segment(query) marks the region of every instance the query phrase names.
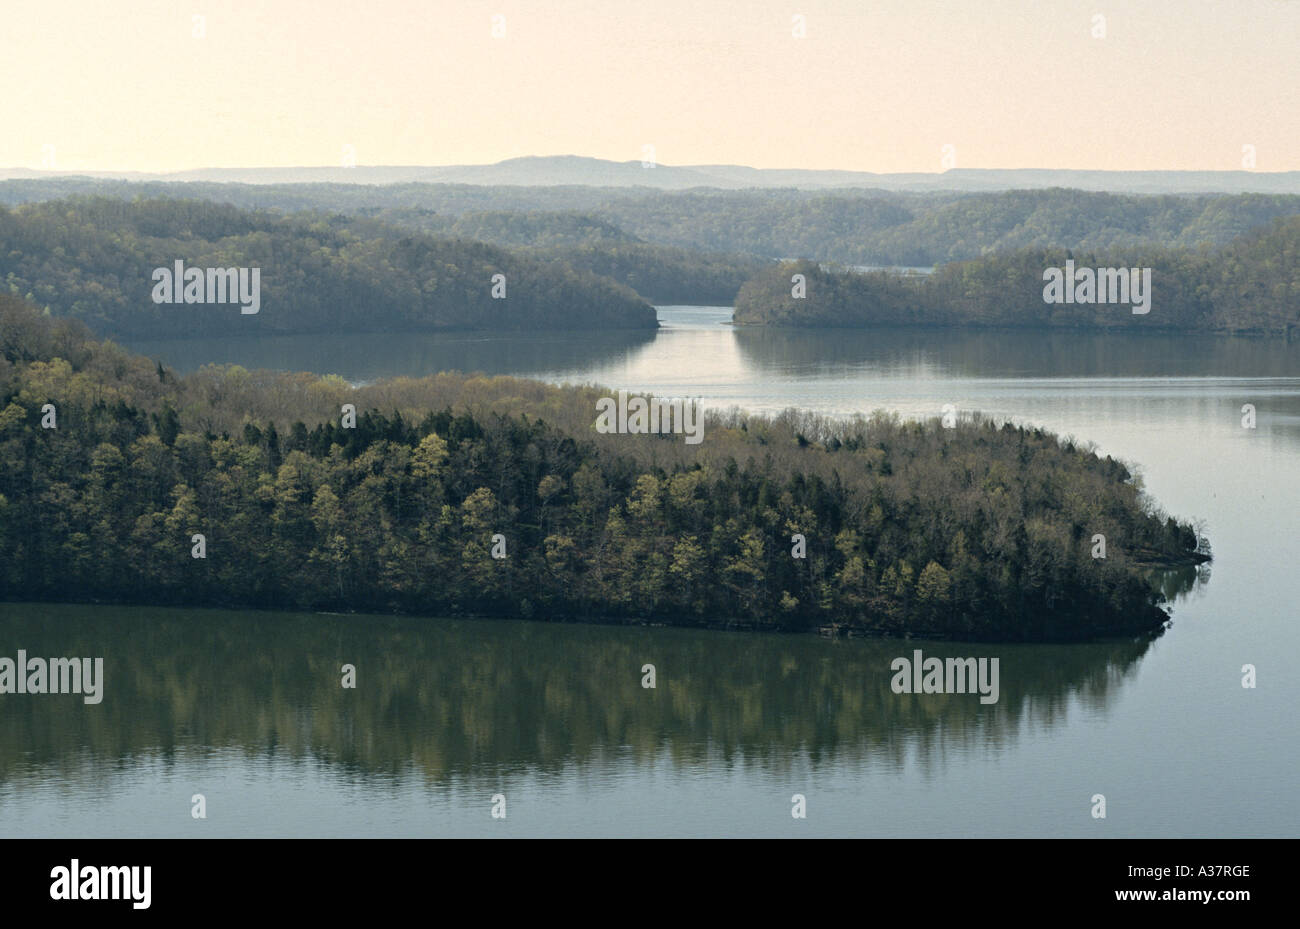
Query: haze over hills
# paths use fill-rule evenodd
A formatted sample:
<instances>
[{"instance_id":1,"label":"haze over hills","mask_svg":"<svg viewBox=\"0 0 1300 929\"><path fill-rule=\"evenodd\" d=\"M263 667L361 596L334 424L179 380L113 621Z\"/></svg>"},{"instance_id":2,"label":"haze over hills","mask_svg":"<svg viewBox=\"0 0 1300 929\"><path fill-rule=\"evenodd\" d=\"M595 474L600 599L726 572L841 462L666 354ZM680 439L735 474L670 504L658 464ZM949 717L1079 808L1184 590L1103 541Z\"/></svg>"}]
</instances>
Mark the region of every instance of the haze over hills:
<instances>
[{"instance_id":1,"label":"haze over hills","mask_svg":"<svg viewBox=\"0 0 1300 929\"><path fill-rule=\"evenodd\" d=\"M639 161L620 162L572 155L519 157L487 165L419 166L321 166L249 168L209 168L166 173L118 171L73 171L0 168L0 180L79 176L137 181L213 182L259 184L314 183L384 184L425 183L519 186L643 187L662 190L776 188L822 189L863 187L905 191L953 190L978 192L1059 187L1125 193L1300 193L1300 172L1212 171L1134 171L1027 169L955 169L932 173L880 173L836 170L760 169L737 165L644 165Z\"/></svg>"}]
</instances>

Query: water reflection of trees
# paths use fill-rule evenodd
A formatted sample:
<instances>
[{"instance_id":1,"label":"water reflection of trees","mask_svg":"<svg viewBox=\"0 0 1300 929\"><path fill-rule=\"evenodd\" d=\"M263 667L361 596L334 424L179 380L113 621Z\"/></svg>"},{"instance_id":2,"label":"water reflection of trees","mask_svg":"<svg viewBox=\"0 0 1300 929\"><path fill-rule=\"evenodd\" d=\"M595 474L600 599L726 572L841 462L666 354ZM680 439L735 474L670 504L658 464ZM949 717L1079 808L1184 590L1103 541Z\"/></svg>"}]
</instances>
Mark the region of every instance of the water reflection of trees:
<instances>
[{"instance_id":1,"label":"water reflection of trees","mask_svg":"<svg viewBox=\"0 0 1300 929\"><path fill-rule=\"evenodd\" d=\"M814 763L900 764L909 756L928 769L950 752L1012 744L1024 732L1063 724L1073 702L1103 710L1135 669L1149 643L1132 641L1066 646L1002 646L851 640L662 629L330 616L7 605L0 608L0 654L104 656L106 696L98 707L71 696L0 696L0 783L17 784L54 774L85 778L87 763L106 776L147 755L170 764L195 750L238 751L251 760L283 759L324 764L344 777L422 777L428 782L491 780L503 769L544 774L604 765L614 756L641 766L666 759L679 768L738 759L777 773L807 757ZM996 705L981 705L976 695L895 695L888 663L919 648L928 655L999 656L1001 697ZM357 665L357 689L342 689L339 668L345 662ZM641 667L650 662L658 669L657 689L641 688Z\"/></svg>"},{"instance_id":2,"label":"water reflection of trees","mask_svg":"<svg viewBox=\"0 0 1300 929\"><path fill-rule=\"evenodd\" d=\"M1274 340L1196 336L1114 334L1009 330L894 328L864 329L817 329L736 327L736 345L746 361L765 371L786 371L793 367L873 364L888 370L915 371L940 367L950 376L996 377L1150 377L1183 375L1260 377L1293 375L1300 360L1300 347Z\"/></svg>"},{"instance_id":3,"label":"water reflection of trees","mask_svg":"<svg viewBox=\"0 0 1300 929\"><path fill-rule=\"evenodd\" d=\"M1188 565L1170 568L1152 569L1149 573L1152 584L1171 604L1188 598L1189 594L1199 585L1208 583L1211 571L1211 562L1198 565Z\"/></svg>"},{"instance_id":4,"label":"water reflection of trees","mask_svg":"<svg viewBox=\"0 0 1300 929\"><path fill-rule=\"evenodd\" d=\"M219 337L190 340L128 343L133 350L158 358L180 371L193 371L208 363L236 363L250 369L310 371L320 374L336 373L352 381L369 381L387 377L418 377L444 371L477 372L525 376L548 372L583 372L647 348L656 338L656 330L556 331L521 333L455 332L437 333L368 333L344 335L308 335L259 339Z\"/></svg>"}]
</instances>

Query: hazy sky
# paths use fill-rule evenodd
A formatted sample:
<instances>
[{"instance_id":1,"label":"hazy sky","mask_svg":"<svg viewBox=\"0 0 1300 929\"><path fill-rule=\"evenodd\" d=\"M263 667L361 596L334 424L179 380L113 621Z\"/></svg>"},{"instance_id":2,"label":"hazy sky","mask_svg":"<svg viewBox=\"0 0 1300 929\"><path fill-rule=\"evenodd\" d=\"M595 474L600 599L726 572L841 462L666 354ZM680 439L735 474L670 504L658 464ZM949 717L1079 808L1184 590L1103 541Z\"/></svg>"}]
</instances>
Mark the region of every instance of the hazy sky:
<instances>
[{"instance_id":1,"label":"hazy sky","mask_svg":"<svg viewBox=\"0 0 1300 929\"><path fill-rule=\"evenodd\" d=\"M426 165L491 162L520 155L575 154L638 161L647 143L664 164L737 163L763 167L835 168L878 171L938 171L948 144L957 166L1128 169L1239 169L1248 144L1261 171L1300 170L1300 0L648 0L4 0L0 20L0 166L159 171L215 166L338 165L350 144L360 164ZM796 13L804 17L807 38L794 38ZM491 35L496 14L504 17L505 37Z\"/></svg>"}]
</instances>

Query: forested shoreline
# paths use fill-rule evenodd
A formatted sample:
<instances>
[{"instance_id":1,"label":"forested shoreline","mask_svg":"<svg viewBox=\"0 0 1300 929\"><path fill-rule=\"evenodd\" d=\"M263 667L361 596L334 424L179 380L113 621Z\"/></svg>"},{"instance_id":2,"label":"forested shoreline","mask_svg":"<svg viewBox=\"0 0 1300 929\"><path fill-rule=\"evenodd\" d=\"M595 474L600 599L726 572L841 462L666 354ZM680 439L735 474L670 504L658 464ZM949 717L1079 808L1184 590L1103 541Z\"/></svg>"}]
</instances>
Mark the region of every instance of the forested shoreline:
<instances>
[{"instance_id":1,"label":"forested shoreline","mask_svg":"<svg viewBox=\"0 0 1300 929\"><path fill-rule=\"evenodd\" d=\"M11 600L57 600L710 625L798 631L834 624L865 633L1005 641L1065 641L1158 633L1169 619L1149 563L1195 563L1208 558L1208 543L1196 527L1161 513L1127 465L1037 429L966 418L949 428L879 414L845 423L790 411L776 418L713 413L698 447L673 436L598 434L593 428L599 387L557 388L526 380L445 374L352 387L337 378L209 366L185 378L10 297L0 297L0 598ZM339 421L344 403L358 410L354 429Z\"/></svg>"},{"instance_id":2,"label":"forested shoreline","mask_svg":"<svg viewBox=\"0 0 1300 929\"><path fill-rule=\"evenodd\" d=\"M1300 324L1300 197L1119 197L1075 191L1026 191L909 201L896 196L784 197L764 192L663 194L661 200L614 198L598 210L491 210L447 212L412 206L369 206L343 198L347 212L250 210L215 201L82 196L0 207L0 290L86 323L98 334L121 338L176 338L235 335L472 330L654 329L656 303L735 305L737 324L828 326L896 325L1085 328L1286 335ZM151 271L178 261L204 268L259 267L264 292L259 313L245 316L224 306L153 303ZM1069 262L1088 267L1152 268L1154 311L1138 316L1112 305L1048 304L1043 299L1043 270ZM943 261L930 276L863 271L851 262L871 258L903 264ZM855 250L854 241L888 234L896 244L880 252ZM798 272L810 283L805 300L792 298L790 278ZM493 203L491 191L468 196L468 204ZM289 194L272 190L261 199L280 204ZM682 231L683 215L697 225L691 236ZM287 203L321 199L308 191ZM386 204L391 191L370 194Z\"/></svg>"},{"instance_id":3,"label":"forested shoreline","mask_svg":"<svg viewBox=\"0 0 1300 929\"><path fill-rule=\"evenodd\" d=\"M86 197L0 209L0 286L10 294L87 324L99 335L146 338L334 332L568 329L654 329L657 325L654 308L631 289L611 279L517 251L473 241L441 238L336 216L308 214L287 217L198 200L122 200ZM153 302L154 268L171 268L176 260L200 269L259 268L261 309L254 315L242 315L238 307L218 304L183 305Z\"/></svg>"},{"instance_id":4,"label":"forested shoreline","mask_svg":"<svg viewBox=\"0 0 1300 929\"><path fill-rule=\"evenodd\" d=\"M945 265L930 275L907 275L890 272L855 273L809 261L787 262L769 267L745 283L737 297L734 320L739 325L835 327L908 326L1052 328L1274 335L1289 338L1300 332L1300 217L1291 217L1241 237L1220 248L1180 249L1146 248L1105 252L1077 252L1061 249L1030 249ZM1065 266L1068 261L1075 268L1150 269L1152 283L1148 313L1134 313L1130 303L1063 303L1044 300L1044 271ZM803 296L794 296L794 275L803 275Z\"/></svg>"}]
</instances>

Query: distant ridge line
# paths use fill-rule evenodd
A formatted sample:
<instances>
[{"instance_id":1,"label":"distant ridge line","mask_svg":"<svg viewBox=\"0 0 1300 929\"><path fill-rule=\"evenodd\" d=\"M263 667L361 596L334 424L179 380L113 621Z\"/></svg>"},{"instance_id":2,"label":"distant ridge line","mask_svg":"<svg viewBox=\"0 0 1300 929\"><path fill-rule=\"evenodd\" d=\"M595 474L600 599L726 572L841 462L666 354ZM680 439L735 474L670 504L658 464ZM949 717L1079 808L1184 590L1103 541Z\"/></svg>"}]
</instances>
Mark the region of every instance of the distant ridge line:
<instances>
[{"instance_id":1,"label":"distant ridge line","mask_svg":"<svg viewBox=\"0 0 1300 929\"><path fill-rule=\"evenodd\" d=\"M1169 194L1224 193L1300 194L1300 170L1287 172L1166 170L1121 171L1076 169L955 169L932 173L881 173L841 170L795 169L760 169L739 165L645 165L638 161L622 162L570 155L517 157L489 165L421 166L331 166L208 168L174 172L72 171L0 168L0 181L76 177L144 182L193 182L258 184L331 183L378 185L421 183L490 186L576 186L683 190L703 188L731 190L873 188L894 191L955 191L986 192L1016 189L1068 188L1119 193Z\"/></svg>"}]
</instances>

